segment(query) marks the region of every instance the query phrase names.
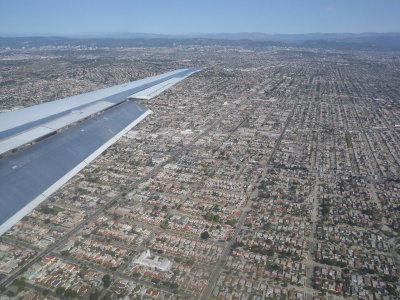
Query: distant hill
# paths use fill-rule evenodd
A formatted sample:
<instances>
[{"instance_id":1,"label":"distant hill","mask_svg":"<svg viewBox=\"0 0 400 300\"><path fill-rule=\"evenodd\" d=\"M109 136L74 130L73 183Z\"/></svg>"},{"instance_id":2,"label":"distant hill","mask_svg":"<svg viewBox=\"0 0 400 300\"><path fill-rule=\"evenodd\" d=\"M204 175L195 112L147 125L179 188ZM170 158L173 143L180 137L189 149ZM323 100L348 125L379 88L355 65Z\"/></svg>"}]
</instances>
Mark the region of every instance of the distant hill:
<instances>
[{"instance_id":1,"label":"distant hill","mask_svg":"<svg viewBox=\"0 0 400 300\"><path fill-rule=\"evenodd\" d=\"M334 45L333 41L340 44L347 43L358 43L353 47L359 47L361 43L365 47L391 47L400 48L400 33L396 32L392 33L361 33L357 34L353 33L321 33L299 34L275 34L253 33L239 33L201 34L189 36L187 37L197 37L217 39L236 40L241 40L243 39L255 41L278 41L288 43L295 43L299 44L306 43L310 45L310 41L315 41L311 44L318 44L320 40L320 43L326 45L328 44Z\"/></svg>"},{"instance_id":2,"label":"distant hill","mask_svg":"<svg viewBox=\"0 0 400 300\"><path fill-rule=\"evenodd\" d=\"M54 37L0 37L0 47L3 48L7 47L14 48L28 48L48 46L76 46L92 48L99 47L165 47L188 46L210 46L214 45L227 46L262 47L274 45L286 45L280 42L264 41L240 40L225 40L201 38L183 38L179 39L173 38L76 38Z\"/></svg>"},{"instance_id":3,"label":"distant hill","mask_svg":"<svg viewBox=\"0 0 400 300\"><path fill-rule=\"evenodd\" d=\"M331 33L318 33L296 34L269 34L254 32L244 32L242 33L228 33L206 34L198 34L186 35L186 37L201 37L206 38L229 39L246 39L264 41L293 41L301 41L321 39L334 40L352 40L362 38L387 37L400 37L400 33L395 32L393 33Z\"/></svg>"},{"instance_id":4,"label":"distant hill","mask_svg":"<svg viewBox=\"0 0 400 300\"><path fill-rule=\"evenodd\" d=\"M91 34L72 37L53 37L49 36L39 37L0 37L0 47L23 48L37 47L50 45L57 46L111 47L168 47L196 45L202 46L207 45L238 46L248 47L283 46L294 46L310 48L327 48L347 50L351 49L356 50L368 49L373 50L400 50L400 33L362 33L358 34L348 33L326 33L292 34L236 33L202 34L182 35L178 36L171 35L136 33L117 33L119 34L89 35Z\"/></svg>"},{"instance_id":5,"label":"distant hill","mask_svg":"<svg viewBox=\"0 0 400 300\"><path fill-rule=\"evenodd\" d=\"M269 34L254 32L245 32L241 33L221 33L209 34L205 33L182 35L145 34L141 33L125 33L113 34L105 37L116 38L139 39L152 39L156 38L167 39L206 39L229 40L246 40L264 42L268 41L271 42L300 43L308 41L314 41L318 40L331 41L345 43L366 43L400 47L400 33L396 32L392 33L322 33L296 34Z\"/></svg>"}]
</instances>

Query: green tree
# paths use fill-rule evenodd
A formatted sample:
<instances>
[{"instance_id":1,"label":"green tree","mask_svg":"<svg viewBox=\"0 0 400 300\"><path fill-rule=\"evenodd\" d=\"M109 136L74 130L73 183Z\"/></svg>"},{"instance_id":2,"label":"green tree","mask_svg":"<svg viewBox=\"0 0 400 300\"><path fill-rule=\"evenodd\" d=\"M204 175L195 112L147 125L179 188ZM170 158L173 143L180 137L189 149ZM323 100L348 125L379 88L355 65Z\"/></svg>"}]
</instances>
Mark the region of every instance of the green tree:
<instances>
[{"instance_id":1,"label":"green tree","mask_svg":"<svg viewBox=\"0 0 400 300\"><path fill-rule=\"evenodd\" d=\"M106 274L105 274L102 279L103 283L105 288L108 288L109 287L111 283L111 279L110 275Z\"/></svg>"},{"instance_id":2,"label":"green tree","mask_svg":"<svg viewBox=\"0 0 400 300\"><path fill-rule=\"evenodd\" d=\"M227 220L226 223L227 225L234 226L237 222L237 220L236 220L230 219L232 220Z\"/></svg>"},{"instance_id":3,"label":"green tree","mask_svg":"<svg viewBox=\"0 0 400 300\"><path fill-rule=\"evenodd\" d=\"M161 222L159 226L163 229L168 229L168 221L165 221Z\"/></svg>"},{"instance_id":4,"label":"green tree","mask_svg":"<svg viewBox=\"0 0 400 300\"><path fill-rule=\"evenodd\" d=\"M7 296L9 297L13 297L15 295L13 291L8 290L7 292Z\"/></svg>"},{"instance_id":5,"label":"green tree","mask_svg":"<svg viewBox=\"0 0 400 300\"><path fill-rule=\"evenodd\" d=\"M75 290L67 289L64 294L67 297L71 298L75 298L79 295L78 294Z\"/></svg>"},{"instance_id":6,"label":"green tree","mask_svg":"<svg viewBox=\"0 0 400 300\"><path fill-rule=\"evenodd\" d=\"M220 216L217 214L205 213L207 214L203 215L204 218L209 221L216 222L220 222L221 220L220 221Z\"/></svg>"},{"instance_id":7,"label":"green tree","mask_svg":"<svg viewBox=\"0 0 400 300\"><path fill-rule=\"evenodd\" d=\"M45 214L51 214L55 215L57 213L57 209L56 211L55 209L48 206L48 205L44 205L40 207L39 210L41 212Z\"/></svg>"},{"instance_id":8,"label":"green tree","mask_svg":"<svg viewBox=\"0 0 400 300\"><path fill-rule=\"evenodd\" d=\"M25 288L25 284L26 285L24 280L22 279L16 279L13 281L13 285L17 287L19 290L23 290Z\"/></svg>"},{"instance_id":9,"label":"green tree","mask_svg":"<svg viewBox=\"0 0 400 300\"><path fill-rule=\"evenodd\" d=\"M205 231L201 233L200 236L201 238L205 240L209 238L210 236L208 232L206 231Z\"/></svg>"},{"instance_id":10,"label":"green tree","mask_svg":"<svg viewBox=\"0 0 400 300\"><path fill-rule=\"evenodd\" d=\"M171 283L170 286L172 289L177 289L178 288L178 284L174 282L175 283Z\"/></svg>"},{"instance_id":11,"label":"green tree","mask_svg":"<svg viewBox=\"0 0 400 300\"><path fill-rule=\"evenodd\" d=\"M322 208L321 212L323 216L325 216L329 214L330 208L326 206Z\"/></svg>"}]
</instances>

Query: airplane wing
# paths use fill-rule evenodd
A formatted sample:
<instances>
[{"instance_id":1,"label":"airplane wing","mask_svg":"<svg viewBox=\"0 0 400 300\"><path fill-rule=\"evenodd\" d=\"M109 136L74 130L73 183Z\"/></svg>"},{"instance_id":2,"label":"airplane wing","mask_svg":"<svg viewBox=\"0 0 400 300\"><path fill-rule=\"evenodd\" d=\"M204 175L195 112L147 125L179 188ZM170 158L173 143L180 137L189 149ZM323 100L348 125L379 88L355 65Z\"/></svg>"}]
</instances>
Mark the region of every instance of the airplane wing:
<instances>
[{"instance_id":1,"label":"airplane wing","mask_svg":"<svg viewBox=\"0 0 400 300\"><path fill-rule=\"evenodd\" d=\"M0 114L0 172L0 236L65 183L149 114L150 110L135 102L134 99L151 99L185 78L201 69L190 68L179 70L100 90Z\"/></svg>"}]
</instances>

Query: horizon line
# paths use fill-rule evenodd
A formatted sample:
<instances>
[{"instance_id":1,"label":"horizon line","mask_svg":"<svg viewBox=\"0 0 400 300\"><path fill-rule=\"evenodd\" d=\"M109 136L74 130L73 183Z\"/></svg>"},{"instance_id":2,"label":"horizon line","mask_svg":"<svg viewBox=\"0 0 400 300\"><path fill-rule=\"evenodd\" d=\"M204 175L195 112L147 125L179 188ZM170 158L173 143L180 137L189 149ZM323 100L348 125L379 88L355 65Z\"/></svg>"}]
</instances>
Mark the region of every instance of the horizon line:
<instances>
[{"instance_id":1,"label":"horizon line","mask_svg":"<svg viewBox=\"0 0 400 300\"><path fill-rule=\"evenodd\" d=\"M93 35L99 36L122 35L145 35L164 36L185 37L205 35L222 35L259 34L269 36L277 36L281 35L286 36L316 35L320 34L321 35L351 35L374 34L400 34L400 31L386 31L380 32L376 31L354 32L316 32L294 33L270 33L251 31L247 32L224 32L182 33L162 33L140 32L95 32L73 33L10 33L0 32L0 38L7 37L81 37Z\"/></svg>"}]
</instances>

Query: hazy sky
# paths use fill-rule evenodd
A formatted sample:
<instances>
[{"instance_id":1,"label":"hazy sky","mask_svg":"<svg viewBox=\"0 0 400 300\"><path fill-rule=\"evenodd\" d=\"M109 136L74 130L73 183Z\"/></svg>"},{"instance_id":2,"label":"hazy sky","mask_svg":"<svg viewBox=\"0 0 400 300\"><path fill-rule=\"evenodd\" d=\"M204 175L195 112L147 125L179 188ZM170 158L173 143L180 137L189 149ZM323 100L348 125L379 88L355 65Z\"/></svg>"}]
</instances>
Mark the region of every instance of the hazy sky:
<instances>
[{"instance_id":1,"label":"hazy sky","mask_svg":"<svg viewBox=\"0 0 400 300\"><path fill-rule=\"evenodd\" d=\"M353 32L400 32L400 0L0 0L0 34L74 34L130 32L180 34L190 33L253 32L276 33Z\"/></svg>"}]
</instances>

